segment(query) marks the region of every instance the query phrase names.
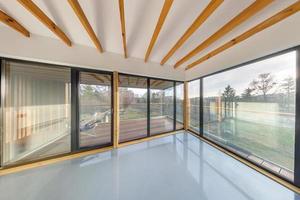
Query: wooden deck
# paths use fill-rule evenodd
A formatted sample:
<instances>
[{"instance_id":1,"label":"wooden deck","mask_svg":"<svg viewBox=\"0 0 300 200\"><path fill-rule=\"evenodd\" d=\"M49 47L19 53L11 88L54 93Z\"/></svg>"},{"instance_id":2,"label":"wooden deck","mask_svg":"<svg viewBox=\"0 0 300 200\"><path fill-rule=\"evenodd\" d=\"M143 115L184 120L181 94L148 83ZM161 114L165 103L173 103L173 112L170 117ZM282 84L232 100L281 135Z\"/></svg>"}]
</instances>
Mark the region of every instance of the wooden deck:
<instances>
[{"instance_id":1,"label":"wooden deck","mask_svg":"<svg viewBox=\"0 0 300 200\"><path fill-rule=\"evenodd\" d=\"M106 144L111 142L111 127L110 123L98 123L94 128L80 133L80 147L86 147ZM15 162L15 163L19 163L38 159L58 154L70 152L71 147L71 139L69 134L49 144L44 147L33 152ZM120 142L124 142L142 138L147 137L147 119L136 119L132 120L120 121ZM173 130L173 120L166 117L156 118L151 120L150 129L151 133L149 134L154 135ZM177 123L176 126L181 128L182 124L181 123Z\"/></svg>"}]
</instances>

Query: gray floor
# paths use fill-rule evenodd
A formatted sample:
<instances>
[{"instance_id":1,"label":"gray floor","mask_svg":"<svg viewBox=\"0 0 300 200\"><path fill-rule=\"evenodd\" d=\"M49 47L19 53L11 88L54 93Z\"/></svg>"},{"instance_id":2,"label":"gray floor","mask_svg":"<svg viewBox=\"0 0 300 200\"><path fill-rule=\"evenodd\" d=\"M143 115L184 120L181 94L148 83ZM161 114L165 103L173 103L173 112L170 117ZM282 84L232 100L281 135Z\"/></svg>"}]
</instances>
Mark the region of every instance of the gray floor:
<instances>
[{"instance_id":1,"label":"gray floor","mask_svg":"<svg viewBox=\"0 0 300 200\"><path fill-rule=\"evenodd\" d=\"M76 159L0 177L0 200L7 200L82 200L99 199L108 200L112 199L133 200L190 200L194 199L209 200L242 200L246 199L269 200L300 200L300 196L212 147L187 133L180 133L175 135L125 147L121 149Z\"/></svg>"}]
</instances>

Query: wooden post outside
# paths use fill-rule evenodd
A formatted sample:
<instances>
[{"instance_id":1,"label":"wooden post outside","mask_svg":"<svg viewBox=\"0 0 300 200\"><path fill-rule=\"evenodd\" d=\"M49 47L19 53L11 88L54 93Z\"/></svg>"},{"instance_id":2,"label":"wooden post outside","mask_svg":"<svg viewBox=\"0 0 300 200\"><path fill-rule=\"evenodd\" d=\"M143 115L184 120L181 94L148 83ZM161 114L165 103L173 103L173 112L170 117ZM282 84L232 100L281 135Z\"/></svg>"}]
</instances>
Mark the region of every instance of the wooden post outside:
<instances>
[{"instance_id":1,"label":"wooden post outside","mask_svg":"<svg viewBox=\"0 0 300 200\"><path fill-rule=\"evenodd\" d=\"M113 133L113 144L114 148L117 148L119 144L119 92L118 88L119 84L118 72L116 71L114 71L113 74L113 112Z\"/></svg>"},{"instance_id":2,"label":"wooden post outside","mask_svg":"<svg viewBox=\"0 0 300 200\"><path fill-rule=\"evenodd\" d=\"M190 104L189 106L188 91L188 83L186 80L184 83L184 129L187 130L188 130L189 122L190 121L189 116L190 116L189 114L189 110Z\"/></svg>"}]
</instances>

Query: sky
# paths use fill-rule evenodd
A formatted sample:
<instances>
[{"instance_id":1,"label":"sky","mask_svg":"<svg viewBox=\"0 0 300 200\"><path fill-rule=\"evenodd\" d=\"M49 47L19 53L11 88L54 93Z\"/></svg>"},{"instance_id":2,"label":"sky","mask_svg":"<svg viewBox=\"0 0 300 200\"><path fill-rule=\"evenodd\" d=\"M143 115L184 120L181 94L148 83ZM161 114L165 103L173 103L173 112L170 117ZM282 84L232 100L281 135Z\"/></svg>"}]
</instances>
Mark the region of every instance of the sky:
<instances>
[{"instance_id":1,"label":"sky","mask_svg":"<svg viewBox=\"0 0 300 200\"><path fill-rule=\"evenodd\" d=\"M255 79L259 74L266 73L270 73L274 78L275 82L279 83L285 78L290 76L295 78L296 74L296 51L292 51L285 54L250 64L231 70L210 76L203 79L203 90L204 97L208 97L217 96L221 94L226 86L229 85L235 89L237 95L241 95L246 88L248 88L251 81ZM199 95L199 80L196 80L189 83L189 97L192 98ZM136 95L140 97L144 95L147 91L147 89L133 88L129 88L129 90L133 91ZM182 91L178 89L177 91L178 95L183 97L183 89ZM166 91L166 96L174 94L170 91Z\"/></svg>"},{"instance_id":2,"label":"sky","mask_svg":"<svg viewBox=\"0 0 300 200\"><path fill-rule=\"evenodd\" d=\"M259 74L266 73L270 73L273 75L275 82L280 83L284 79L290 76L295 78L296 74L296 50L288 53L278 56L257 62L244 66L231 70L210 76L203 79L203 93L204 97L217 96L223 92L225 87L229 85L235 89L237 95L241 95L245 89L249 87L250 82L254 79L258 77Z\"/></svg>"}]
</instances>

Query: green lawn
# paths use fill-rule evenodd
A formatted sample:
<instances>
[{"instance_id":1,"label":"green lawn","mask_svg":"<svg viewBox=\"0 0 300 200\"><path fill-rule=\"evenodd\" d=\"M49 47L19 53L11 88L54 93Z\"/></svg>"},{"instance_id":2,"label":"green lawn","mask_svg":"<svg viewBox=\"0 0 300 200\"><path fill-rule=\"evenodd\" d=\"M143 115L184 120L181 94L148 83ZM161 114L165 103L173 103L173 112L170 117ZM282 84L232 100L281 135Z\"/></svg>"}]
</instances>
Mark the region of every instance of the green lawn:
<instances>
[{"instance_id":1,"label":"green lawn","mask_svg":"<svg viewBox=\"0 0 300 200\"><path fill-rule=\"evenodd\" d=\"M120 112L120 118L121 120L136 119L146 118L147 116L146 109L144 110L137 108L132 107L128 107L128 108L122 110L122 112Z\"/></svg>"},{"instance_id":2,"label":"green lawn","mask_svg":"<svg viewBox=\"0 0 300 200\"><path fill-rule=\"evenodd\" d=\"M216 135L224 139L228 142L248 151L249 151L253 154L270 161L292 170L293 170L294 160L294 136L295 132L294 128L278 127L272 126L240 120L234 119L228 119L221 122L218 126L218 123L209 123L210 128L206 123L205 128L206 132L209 128L209 133L218 133Z\"/></svg>"}]
</instances>

